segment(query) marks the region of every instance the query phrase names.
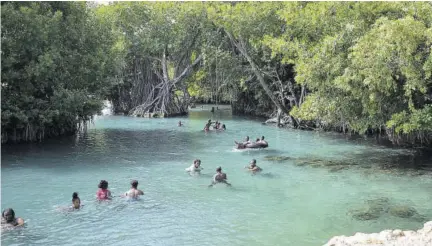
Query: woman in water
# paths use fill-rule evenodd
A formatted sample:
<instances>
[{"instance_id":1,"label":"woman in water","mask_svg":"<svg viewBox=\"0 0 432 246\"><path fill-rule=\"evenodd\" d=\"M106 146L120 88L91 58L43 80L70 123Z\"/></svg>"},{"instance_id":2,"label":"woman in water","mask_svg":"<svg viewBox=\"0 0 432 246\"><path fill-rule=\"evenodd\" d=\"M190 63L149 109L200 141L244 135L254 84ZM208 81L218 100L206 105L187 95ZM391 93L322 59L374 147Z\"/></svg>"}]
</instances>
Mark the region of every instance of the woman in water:
<instances>
[{"instance_id":1,"label":"woman in water","mask_svg":"<svg viewBox=\"0 0 432 246\"><path fill-rule=\"evenodd\" d=\"M100 200L110 200L112 198L111 193L108 189L108 182L105 180L101 180L98 186L99 190L97 192L97 199Z\"/></svg>"},{"instance_id":2,"label":"woman in water","mask_svg":"<svg viewBox=\"0 0 432 246\"><path fill-rule=\"evenodd\" d=\"M226 127L225 124L222 124L221 130L224 131L226 131Z\"/></svg>"},{"instance_id":3,"label":"woman in water","mask_svg":"<svg viewBox=\"0 0 432 246\"><path fill-rule=\"evenodd\" d=\"M3 210L2 214L1 223L1 227L2 231L7 228L13 228L15 227L24 225L24 220L21 218L15 218L15 213L13 209L12 208L8 208L8 209Z\"/></svg>"}]
</instances>

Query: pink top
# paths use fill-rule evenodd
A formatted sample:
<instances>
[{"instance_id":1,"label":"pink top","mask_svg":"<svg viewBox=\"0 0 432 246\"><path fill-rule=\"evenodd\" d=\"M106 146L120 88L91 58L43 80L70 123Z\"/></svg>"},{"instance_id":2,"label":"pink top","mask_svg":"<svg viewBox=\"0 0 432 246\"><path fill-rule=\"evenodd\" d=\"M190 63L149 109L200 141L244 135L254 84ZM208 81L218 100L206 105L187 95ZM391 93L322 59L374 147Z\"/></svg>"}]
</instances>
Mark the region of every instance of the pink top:
<instances>
[{"instance_id":1,"label":"pink top","mask_svg":"<svg viewBox=\"0 0 432 246\"><path fill-rule=\"evenodd\" d=\"M97 198L100 200L104 200L109 199L109 195L110 191L107 189L99 189L97 192Z\"/></svg>"}]
</instances>

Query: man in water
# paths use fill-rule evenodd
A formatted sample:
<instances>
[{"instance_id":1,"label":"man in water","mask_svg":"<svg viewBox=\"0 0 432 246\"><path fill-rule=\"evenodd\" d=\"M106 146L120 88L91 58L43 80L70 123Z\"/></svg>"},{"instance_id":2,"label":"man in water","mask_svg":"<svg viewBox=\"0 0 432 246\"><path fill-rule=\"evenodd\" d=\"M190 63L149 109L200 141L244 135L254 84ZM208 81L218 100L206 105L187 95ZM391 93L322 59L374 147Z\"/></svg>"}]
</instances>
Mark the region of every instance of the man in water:
<instances>
[{"instance_id":1,"label":"man in water","mask_svg":"<svg viewBox=\"0 0 432 246\"><path fill-rule=\"evenodd\" d=\"M9 209L5 209L2 213L1 224L1 228L2 230L8 228L13 228L15 227L24 225L24 220L21 218L15 218L15 213L13 209L11 208L7 208Z\"/></svg>"},{"instance_id":2,"label":"man in water","mask_svg":"<svg viewBox=\"0 0 432 246\"><path fill-rule=\"evenodd\" d=\"M252 161L251 161L249 166L245 166L245 168L247 168L250 172L251 170L253 174L255 174L262 171L262 169L256 165L256 159L252 159Z\"/></svg>"},{"instance_id":3,"label":"man in water","mask_svg":"<svg viewBox=\"0 0 432 246\"><path fill-rule=\"evenodd\" d=\"M251 143L249 139L249 135L248 137L247 135L244 141L240 143L236 141L234 141L237 146L237 149L245 149L247 144L250 144Z\"/></svg>"},{"instance_id":4,"label":"man in water","mask_svg":"<svg viewBox=\"0 0 432 246\"><path fill-rule=\"evenodd\" d=\"M179 120L178 125L179 127L183 126L182 122L180 121Z\"/></svg>"},{"instance_id":5,"label":"man in water","mask_svg":"<svg viewBox=\"0 0 432 246\"><path fill-rule=\"evenodd\" d=\"M138 189L137 190L138 182L137 180L132 180L131 183L131 189L125 193L125 197L127 197L133 199L138 199L140 195L144 195L143 191L142 191Z\"/></svg>"},{"instance_id":6,"label":"man in water","mask_svg":"<svg viewBox=\"0 0 432 246\"><path fill-rule=\"evenodd\" d=\"M224 183L228 185L229 186L231 186L231 184L227 182L227 176L226 174L222 172L222 168L217 166L216 173L213 177L212 185L211 183L209 186L210 187L218 183Z\"/></svg>"},{"instance_id":7,"label":"man in water","mask_svg":"<svg viewBox=\"0 0 432 246\"><path fill-rule=\"evenodd\" d=\"M195 159L193 164L189 167L185 169L185 170L191 174L196 172L199 173L203 168L199 165L201 165L201 160L199 159Z\"/></svg>"}]
</instances>

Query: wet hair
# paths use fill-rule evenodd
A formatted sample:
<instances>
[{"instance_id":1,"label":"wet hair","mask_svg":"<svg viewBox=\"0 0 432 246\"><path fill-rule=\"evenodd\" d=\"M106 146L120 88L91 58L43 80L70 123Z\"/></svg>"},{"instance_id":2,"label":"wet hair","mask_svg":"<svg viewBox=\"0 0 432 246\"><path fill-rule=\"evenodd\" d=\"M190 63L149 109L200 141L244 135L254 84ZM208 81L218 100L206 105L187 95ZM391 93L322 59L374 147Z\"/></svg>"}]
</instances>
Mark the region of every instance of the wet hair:
<instances>
[{"instance_id":1,"label":"wet hair","mask_svg":"<svg viewBox=\"0 0 432 246\"><path fill-rule=\"evenodd\" d=\"M78 199L79 200L81 199L78 197L78 193L77 192L73 192L72 197L72 202L73 202Z\"/></svg>"},{"instance_id":2,"label":"wet hair","mask_svg":"<svg viewBox=\"0 0 432 246\"><path fill-rule=\"evenodd\" d=\"M194 162L194 164L201 163L201 160L199 159L195 159Z\"/></svg>"},{"instance_id":3,"label":"wet hair","mask_svg":"<svg viewBox=\"0 0 432 246\"><path fill-rule=\"evenodd\" d=\"M246 139L249 140L249 136L246 136Z\"/></svg>"},{"instance_id":4,"label":"wet hair","mask_svg":"<svg viewBox=\"0 0 432 246\"><path fill-rule=\"evenodd\" d=\"M259 137L258 139L257 137L256 142L260 141Z\"/></svg>"},{"instance_id":5,"label":"wet hair","mask_svg":"<svg viewBox=\"0 0 432 246\"><path fill-rule=\"evenodd\" d=\"M252 161L252 164L256 164L256 159L252 159L251 163Z\"/></svg>"},{"instance_id":6,"label":"wet hair","mask_svg":"<svg viewBox=\"0 0 432 246\"><path fill-rule=\"evenodd\" d=\"M219 165L219 167L217 167L216 171L218 172L222 171L222 169Z\"/></svg>"},{"instance_id":7,"label":"wet hair","mask_svg":"<svg viewBox=\"0 0 432 246\"><path fill-rule=\"evenodd\" d=\"M137 188L138 184L138 181L137 180L133 180L131 181L131 185L133 188Z\"/></svg>"},{"instance_id":8,"label":"wet hair","mask_svg":"<svg viewBox=\"0 0 432 246\"><path fill-rule=\"evenodd\" d=\"M13 209L11 208L10 208L3 210L2 215L2 216L6 221L8 223L13 222L15 219L15 213Z\"/></svg>"},{"instance_id":9,"label":"wet hair","mask_svg":"<svg viewBox=\"0 0 432 246\"><path fill-rule=\"evenodd\" d=\"M224 123L222 126L223 129L226 129L226 127Z\"/></svg>"},{"instance_id":10,"label":"wet hair","mask_svg":"<svg viewBox=\"0 0 432 246\"><path fill-rule=\"evenodd\" d=\"M105 180L101 180L98 186L98 188L105 189L109 188L108 187L108 182Z\"/></svg>"},{"instance_id":11,"label":"wet hair","mask_svg":"<svg viewBox=\"0 0 432 246\"><path fill-rule=\"evenodd\" d=\"M265 137L263 136L262 135L261 140L264 140Z\"/></svg>"}]
</instances>

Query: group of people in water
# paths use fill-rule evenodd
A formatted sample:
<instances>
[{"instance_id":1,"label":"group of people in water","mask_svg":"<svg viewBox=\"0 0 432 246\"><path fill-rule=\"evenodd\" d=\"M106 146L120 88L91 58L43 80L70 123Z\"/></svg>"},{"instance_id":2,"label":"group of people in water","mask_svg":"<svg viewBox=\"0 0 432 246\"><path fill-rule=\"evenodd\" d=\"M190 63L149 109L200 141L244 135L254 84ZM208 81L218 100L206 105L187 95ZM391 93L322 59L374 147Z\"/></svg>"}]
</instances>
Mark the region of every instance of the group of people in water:
<instances>
[{"instance_id":1,"label":"group of people in water","mask_svg":"<svg viewBox=\"0 0 432 246\"><path fill-rule=\"evenodd\" d=\"M11 208L3 210L2 215L1 222L1 226L2 232L4 229L8 229L24 225L24 219L17 217L15 217L15 211ZM106 200L111 200L113 197L110 190L108 188L108 182L105 180L101 180L98 186L98 191L97 189L96 196L97 200L101 201ZM139 196L144 195L143 191L138 189L138 180L131 180L131 187L128 191L118 197L127 198L133 200L138 200ZM70 211L77 210L83 206L77 192L73 192L72 197L72 206L66 208Z\"/></svg>"},{"instance_id":2,"label":"group of people in water","mask_svg":"<svg viewBox=\"0 0 432 246\"><path fill-rule=\"evenodd\" d=\"M212 122L210 118L207 123L205 125L203 130L206 132L209 132L211 130L221 131L225 131L226 129L226 125L218 121ZM178 126L180 127L185 125L180 121L178 121Z\"/></svg>"},{"instance_id":3,"label":"group of people in water","mask_svg":"<svg viewBox=\"0 0 432 246\"><path fill-rule=\"evenodd\" d=\"M15 216L15 211L11 208L3 210L1 221L2 229L16 227L24 225L24 219ZM264 136L257 138L255 142L250 141L248 135L245 140L239 143L235 141L238 149L253 148L263 148L268 147L268 143L264 140ZM105 180L101 180L98 186L98 190L96 193L96 197L98 201L111 200L113 197L108 187L108 182ZM144 192L138 189L138 180L131 180L131 189L118 197L127 198L133 200L137 200L139 196L144 195ZM213 176L212 181L209 187L212 187L217 184L222 183L231 186L231 185L228 181L227 174L222 171L222 167L216 167L216 172ZM225 125L218 121L212 122L210 118L204 127L204 131L209 131L211 126L215 130L225 131L226 129ZM185 170L191 174L199 174L203 170L200 159L196 159L190 167ZM71 210L75 210L79 209L83 206L77 192L73 192L72 197L72 206L67 209ZM257 166L255 158L249 162L249 166L245 166L245 169L252 172L253 175L263 170ZM183 122L179 121L178 126L183 126Z\"/></svg>"},{"instance_id":4,"label":"group of people in water","mask_svg":"<svg viewBox=\"0 0 432 246\"><path fill-rule=\"evenodd\" d=\"M231 186L231 185L227 180L227 174L223 172L222 173L222 169L220 166L216 168L216 174L213 175L212 181L209 187L211 187L219 183L223 183L229 186ZM200 173L203 169L201 166L201 160L199 159L195 159L193 163L190 167L186 168L185 170L191 174L200 174ZM257 166L256 159L252 159L249 164L249 165L245 166L244 168L253 173L251 174L256 174L262 171L262 168L261 168Z\"/></svg>"},{"instance_id":5,"label":"group of people in water","mask_svg":"<svg viewBox=\"0 0 432 246\"><path fill-rule=\"evenodd\" d=\"M219 131L224 131L226 130L226 126L220 122L218 121L212 122L210 118L207 123L205 125L203 130L206 132L210 131L211 129Z\"/></svg>"},{"instance_id":6,"label":"group of people in water","mask_svg":"<svg viewBox=\"0 0 432 246\"><path fill-rule=\"evenodd\" d=\"M260 140L260 138L257 138L255 142L251 141L250 140L248 135L243 142L239 142L235 141L236 146L237 144L237 149L255 148L267 148L268 146L268 142L266 141L264 136L262 136Z\"/></svg>"}]
</instances>

